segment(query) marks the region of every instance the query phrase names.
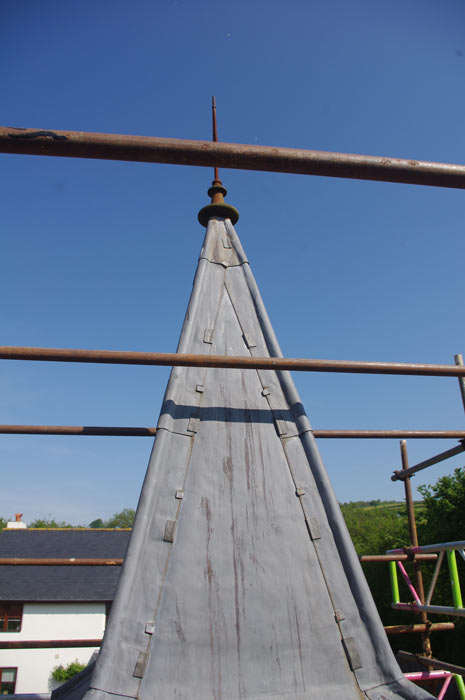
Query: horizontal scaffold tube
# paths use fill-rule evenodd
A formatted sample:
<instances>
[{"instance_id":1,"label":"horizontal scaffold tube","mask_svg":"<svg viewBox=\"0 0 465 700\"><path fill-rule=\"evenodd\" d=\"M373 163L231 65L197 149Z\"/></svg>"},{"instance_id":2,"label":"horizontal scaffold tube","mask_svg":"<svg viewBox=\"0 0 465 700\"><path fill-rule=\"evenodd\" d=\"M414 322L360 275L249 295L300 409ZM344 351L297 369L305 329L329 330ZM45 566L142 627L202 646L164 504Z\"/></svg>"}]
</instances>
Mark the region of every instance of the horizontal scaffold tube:
<instances>
[{"instance_id":1,"label":"horizontal scaffold tube","mask_svg":"<svg viewBox=\"0 0 465 700\"><path fill-rule=\"evenodd\" d=\"M6 153L173 164L301 174L435 186L465 189L465 166L417 160L278 147L204 141L161 138L142 136L26 128L0 127L0 152Z\"/></svg>"},{"instance_id":2,"label":"horizontal scaffold tube","mask_svg":"<svg viewBox=\"0 0 465 700\"><path fill-rule=\"evenodd\" d=\"M94 436L139 436L154 437L156 433L156 427L127 427L99 426L72 426L0 424L0 434L51 435ZM372 439L423 438L441 438L445 439L460 438L465 439L465 430L447 431L397 430L321 430L315 429L313 433L314 437L325 439Z\"/></svg>"},{"instance_id":3,"label":"horizontal scaffold tube","mask_svg":"<svg viewBox=\"0 0 465 700\"><path fill-rule=\"evenodd\" d=\"M26 640L0 641L0 650L11 649L37 649L60 648L73 648L96 647L101 647L102 639L82 639L78 640L72 639L74 640Z\"/></svg>"},{"instance_id":4,"label":"horizontal scaffold tube","mask_svg":"<svg viewBox=\"0 0 465 700\"><path fill-rule=\"evenodd\" d=\"M384 627L386 634L391 635L414 633L436 632L439 631L449 631L455 629L455 624L452 622L441 622L439 623L413 624L386 626Z\"/></svg>"},{"instance_id":5,"label":"horizontal scaffold tube","mask_svg":"<svg viewBox=\"0 0 465 700\"><path fill-rule=\"evenodd\" d=\"M398 439L402 438L417 439L448 439L461 438L465 439L465 430L438 431L430 430L336 430L314 430L313 432L315 437L322 438L355 439Z\"/></svg>"},{"instance_id":6,"label":"horizontal scaffold tube","mask_svg":"<svg viewBox=\"0 0 465 700\"><path fill-rule=\"evenodd\" d=\"M94 426L64 426L42 425L0 425L0 434L52 435L91 436L141 436L154 437L156 433L156 428L152 427L116 427Z\"/></svg>"},{"instance_id":7,"label":"horizontal scaffold tube","mask_svg":"<svg viewBox=\"0 0 465 700\"><path fill-rule=\"evenodd\" d=\"M458 550L465 550L465 540L461 540L457 541L453 541L441 543L437 543L428 545L421 545L413 547L403 548L397 548L392 550L388 550L386 553L390 555L393 554L403 553L403 552L415 554L422 553L427 553Z\"/></svg>"},{"instance_id":8,"label":"horizontal scaffold tube","mask_svg":"<svg viewBox=\"0 0 465 700\"><path fill-rule=\"evenodd\" d=\"M120 566L124 563L122 558L32 558L2 557L0 560L0 566Z\"/></svg>"},{"instance_id":9,"label":"horizontal scaffold tube","mask_svg":"<svg viewBox=\"0 0 465 700\"><path fill-rule=\"evenodd\" d=\"M404 603L400 602L391 604L392 609L397 610L401 610L413 612L424 612L428 613L461 617L465 617L465 608L455 608L451 606L427 605L422 605L415 602L409 603Z\"/></svg>"},{"instance_id":10,"label":"horizontal scaffold tube","mask_svg":"<svg viewBox=\"0 0 465 700\"><path fill-rule=\"evenodd\" d=\"M184 353L160 353L75 349L0 346L0 359L92 363L173 366L190 366L216 368L260 369L346 373L458 377L465 376L465 366L447 365L352 361L293 358L236 356L182 354Z\"/></svg>"},{"instance_id":11,"label":"horizontal scaffold tube","mask_svg":"<svg viewBox=\"0 0 465 700\"><path fill-rule=\"evenodd\" d=\"M418 554L414 553L410 554L404 553L399 553L395 554L388 554L366 555L362 555L359 560L364 563L375 562L406 561L435 561L437 558L437 554Z\"/></svg>"}]
</instances>

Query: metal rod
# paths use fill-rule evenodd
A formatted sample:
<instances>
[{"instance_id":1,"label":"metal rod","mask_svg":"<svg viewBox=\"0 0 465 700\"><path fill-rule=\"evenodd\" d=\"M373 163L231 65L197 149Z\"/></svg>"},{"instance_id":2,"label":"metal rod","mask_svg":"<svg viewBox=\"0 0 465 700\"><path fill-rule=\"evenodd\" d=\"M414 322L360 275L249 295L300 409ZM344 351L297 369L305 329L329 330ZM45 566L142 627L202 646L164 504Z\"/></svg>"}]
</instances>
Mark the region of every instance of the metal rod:
<instances>
[{"instance_id":1,"label":"metal rod","mask_svg":"<svg viewBox=\"0 0 465 700\"><path fill-rule=\"evenodd\" d=\"M154 437L156 433L156 428L152 427L113 427L91 426L58 426L36 425L0 425L0 434L62 435L91 436L141 436Z\"/></svg>"},{"instance_id":2,"label":"metal rod","mask_svg":"<svg viewBox=\"0 0 465 700\"><path fill-rule=\"evenodd\" d=\"M433 574L428 591L425 602L426 606L431 604L432 595L433 595L438 578L439 573L444 557L444 551L441 551L438 558Z\"/></svg>"},{"instance_id":3,"label":"metal rod","mask_svg":"<svg viewBox=\"0 0 465 700\"><path fill-rule=\"evenodd\" d=\"M404 486L407 509L408 521L411 544L412 547L419 547L413 498L412 493L410 476L404 479ZM415 577L419 600L421 604L425 604L425 596L421 565L418 561L414 561L414 567ZM407 445L406 440L401 440L400 444L402 467L403 474L405 475L409 468L408 460ZM422 636L422 644L423 650L426 656L432 656L430 636L427 630ZM421 623L428 624L427 614L423 611L421 614ZM398 566L403 566L399 561Z\"/></svg>"},{"instance_id":4,"label":"metal rod","mask_svg":"<svg viewBox=\"0 0 465 700\"><path fill-rule=\"evenodd\" d=\"M463 608L463 604L460 585L456 560L455 554L455 550L450 550L446 552L447 556L449 571L450 581L454 605L455 608Z\"/></svg>"},{"instance_id":5,"label":"metal rod","mask_svg":"<svg viewBox=\"0 0 465 700\"><path fill-rule=\"evenodd\" d=\"M156 433L156 427L142 427L90 426L63 426L2 424L0 428L0 434L64 435L87 436L139 436L154 437ZM322 439L395 439L402 437L420 439L440 438L444 439L465 438L465 430L447 431L420 431L398 430L312 430L314 437Z\"/></svg>"},{"instance_id":6,"label":"metal rod","mask_svg":"<svg viewBox=\"0 0 465 700\"><path fill-rule=\"evenodd\" d=\"M411 555L406 553L404 554L395 554L373 555L362 555L359 560L363 563L374 562L385 562L408 561L416 560L425 561L434 561L438 558L436 554L413 554Z\"/></svg>"},{"instance_id":7,"label":"metal rod","mask_svg":"<svg viewBox=\"0 0 465 700\"><path fill-rule=\"evenodd\" d=\"M465 378L463 377L458 377L460 391L461 393L462 401L464 409L465 411ZM455 362L456 366L463 366L464 364L463 358L461 354L457 354L454 356Z\"/></svg>"},{"instance_id":8,"label":"metal rod","mask_svg":"<svg viewBox=\"0 0 465 700\"><path fill-rule=\"evenodd\" d=\"M455 678L457 689L460 699L461 700L465 700L465 685L462 676L459 674L455 674Z\"/></svg>"},{"instance_id":9,"label":"metal rod","mask_svg":"<svg viewBox=\"0 0 465 700\"><path fill-rule=\"evenodd\" d=\"M418 594L410 579L410 578L405 568L402 563L398 560L397 565L403 577L405 582L411 593L417 605L421 605L422 603Z\"/></svg>"},{"instance_id":10,"label":"metal rod","mask_svg":"<svg viewBox=\"0 0 465 700\"><path fill-rule=\"evenodd\" d=\"M404 476L404 488L407 508L408 522L410 537L410 542L412 547L418 547L418 539L416 525L414 506L411 487L410 478ZM406 440L401 440L400 445L402 465L402 474L405 475L409 469L408 460L407 447Z\"/></svg>"},{"instance_id":11,"label":"metal rod","mask_svg":"<svg viewBox=\"0 0 465 700\"><path fill-rule=\"evenodd\" d=\"M465 166L408 159L264 146L149 137L143 136L78 132L28 128L0 127L0 152L21 154L147 162L290 173L435 186L465 189Z\"/></svg>"},{"instance_id":12,"label":"metal rod","mask_svg":"<svg viewBox=\"0 0 465 700\"><path fill-rule=\"evenodd\" d=\"M423 376L465 376L465 366L379 362L349 361L293 358L208 355L203 355L176 353L157 353L98 350L0 346L0 359L115 364L153 365L164 366L193 366L217 368L258 369L371 374L387 374Z\"/></svg>"},{"instance_id":13,"label":"metal rod","mask_svg":"<svg viewBox=\"0 0 465 700\"><path fill-rule=\"evenodd\" d=\"M413 430L313 430L314 436L319 438L356 439L398 439L402 438L417 439L465 439L465 431L461 430L443 431Z\"/></svg>"},{"instance_id":14,"label":"metal rod","mask_svg":"<svg viewBox=\"0 0 465 700\"><path fill-rule=\"evenodd\" d=\"M384 628L387 635L392 635L414 633L423 633L427 631L434 632L454 630L455 626L453 622L439 622L441 623L419 624L401 625L385 626Z\"/></svg>"},{"instance_id":15,"label":"metal rod","mask_svg":"<svg viewBox=\"0 0 465 700\"><path fill-rule=\"evenodd\" d=\"M413 548L399 548L387 551L388 554L407 553L411 552L416 553L438 552L452 550L459 550L465 548L465 540L461 540L455 541L441 543L437 543L428 545L424 545Z\"/></svg>"},{"instance_id":16,"label":"metal rod","mask_svg":"<svg viewBox=\"0 0 465 700\"><path fill-rule=\"evenodd\" d=\"M430 680L451 676L451 672L447 671L438 670L434 671L430 671L410 672L404 673L405 678L414 681Z\"/></svg>"},{"instance_id":17,"label":"metal rod","mask_svg":"<svg viewBox=\"0 0 465 700\"><path fill-rule=\"evenodd\" d=\"M217 126L216 109L216 103L215 96L213 96L212 99L212 139L214 143L218 142ZM219 173L218 168L215 164L214 171L214 180L217 181L219 180Z\"/></svg>"},{"instance_id":18,"label":"metal rod","mask_svg":"<svg viewBox=\"0 0 465 700\"><path fill-rule=\"evenodd\" d=\"M120 566L124 563L122 558L21 558L15 557L11 558L3 557L0 560L0 565L11 566Z\"/></svg>"},{"instance_id":19,"label":"metal rod","mask_svg":"<svg viewBox=\"0 0 465 700\"><path fill-rule=\"evenodd\" d=\"M452 675L448 675L444 680L444 682L438 696L437 695L438 700L443 700L452 679Z\"/></svg>"},{"instance_id":20,"label":"metal rod","mask_svg":"<svg viewBox=\"0 0 465 700\"><path fill-rule=\"evenodd\" d=\"M420 663L436 669L449 671L461 675L465 675L465 668L457 665L448 663L432 658L426 657L409 652L399 651L397 655L399 659L412 660L416 660Z\"/></svg>"},{"instance_id":21,"label":"metal rod","mask_svg":"<svg viewBox=\"0 0 465 700\"><path fill-rule=\"evenodd\" d=\"M390 579L392 595L392 605L400 605L400 600L398 584L397 571L396 564L393 560L389 562Z\"/></svg>"},{"instance_id":22,"label":"metal rod","mask_svg":"<svg viewBox=\"0 0 465 700\"><path fill-rule=\"evenodd\" d=\"M29 649L52 648L63 648L100 647L103 639L84 639L80 640L30 640L0 641L0 650L11 649Z\"/></svg>"},{"instance_id":23,"label":"metal rod","mask_svg":"<svg viewBox=\"0 0 465 700\"><path fill-rule=\"evenodd\" d=\"M407 610L414 613L423 612L429 612L433 614L447 615L455 617L465 617L465 608L455 608L451 606L427 605L419 605L416 603L404 603L400 602L391 605L392 608L398 610Z\"/></svg>"},{"instance_id":24,"label":"metal rod","mask_svg":"<svg viewBox=\"0 0 465 700\"><path fill-rule=\"evenodd\" d=\"M465 444L461 444L449 450L448 450L421 462L405 470L400 471L395 471L391 478L392 481L400 480L404 480L410 477L411 475L428 467L434 465L459 454L465 451Z\"/></svg>"}]
</instances>

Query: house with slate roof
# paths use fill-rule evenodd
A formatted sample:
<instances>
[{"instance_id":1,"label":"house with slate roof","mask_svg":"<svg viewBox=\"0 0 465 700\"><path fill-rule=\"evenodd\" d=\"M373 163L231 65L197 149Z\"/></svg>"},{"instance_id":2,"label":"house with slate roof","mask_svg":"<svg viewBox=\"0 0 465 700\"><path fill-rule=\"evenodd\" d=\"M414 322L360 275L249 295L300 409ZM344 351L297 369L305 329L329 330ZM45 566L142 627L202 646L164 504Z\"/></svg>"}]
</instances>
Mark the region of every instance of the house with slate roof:
<instances>
[{"instance_id":1,"label":"house with slate roof","mask_svg":"<svg viewBox=\"0 0 465 700\"><path fill-rule=\"evenodd\" d=\"M0 582L0 693L49 693L56 684L52 679L52 670L59 665L66 665L76 660L85 665L99 647L89 645L91 640L102 640L110 606L114 596L121 566L80 565L54 566L45 565L25 566L8 565L2 567ZM131 530L39 529L7 529L0 533L0 558L74 558L79 559L124 558ZM74 645L38 649L39 643L51 640L68 642ZM7 642L31 642L32 648L4 648ZM81 647L77 643L85 640L87 645Z\"/></svg>"}]
</instances>

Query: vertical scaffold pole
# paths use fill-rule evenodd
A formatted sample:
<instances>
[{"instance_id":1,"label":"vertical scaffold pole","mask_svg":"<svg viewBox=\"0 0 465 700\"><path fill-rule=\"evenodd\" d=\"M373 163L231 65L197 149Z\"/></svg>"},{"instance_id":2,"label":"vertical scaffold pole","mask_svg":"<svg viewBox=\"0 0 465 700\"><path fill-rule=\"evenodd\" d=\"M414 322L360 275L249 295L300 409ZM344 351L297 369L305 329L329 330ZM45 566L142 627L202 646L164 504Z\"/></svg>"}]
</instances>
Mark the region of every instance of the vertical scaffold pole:
<instances>
[{"instance_id":1,"label":"vertical scaffold pole","mask_svg":"<svg viewBox=\"0 0 465 700\"><path fill-rule=\"evenodd\" d=\"M458 692L461 700L465 700L465 685L462 676L455 674L455 679Z\"/></svg>"},{"instance_id":2,"label":"vertical scaffold pole","mask_svg":"<svg viewBox=\"0 0 465 700\"><path fill-rule=\"evenodd\" d=\"M410 477L406 477L404 480L404 485L411 545L413 547L418 547L418 540L415 516ZM425 603L425 597L423 581L420 562L414 561L414 570L418 595L423 606ZM424 655L430 657L432 656L430 635L429 630L421 635ZM407 445L406 440L401 440L400 444L402 464L402 469L405 470L409 468L408 460ZM427 624L427 630L429 623L426 612L422 611L420 614L422 623Z\"/></svg>"},{"instance_id":3,"label":"vertical scaffold pole","mask_svg":"<svg viewBox=\"0 0 465 700\"><path fill-rule=\"evenodd\" d=\"M398 582L397 574L396 561L390 561L389 564L390 577L392 596L392 603L395 605L399 603L400 601Z\"/></svg>"},{"instance_id":4,"label":"vertical scaffold pole","mask_svg":"<svg viewBox=\"0 0 465 700\"><path fill-rule=\"evenodd\" d=\"M454 549L447 552L447 556L449 569L450 580L454 605L455 608L463 608L463 604L459 579L458 574L456 558Z\"/></svg>"},{"instance_id":5,"label":"vertical scaffold pole","mask_svg":"<svg viewBox=\"0 0 465 700\"><path fill-rule=\"evenodd\" d=\"M463 377L458 377L458 380L464 409L465 411L465 378ZM459 366L463 366L464 364L463 358L461 354L456 354L454 357L455 360L455 364Z\"/></svg>"}]
</instances>

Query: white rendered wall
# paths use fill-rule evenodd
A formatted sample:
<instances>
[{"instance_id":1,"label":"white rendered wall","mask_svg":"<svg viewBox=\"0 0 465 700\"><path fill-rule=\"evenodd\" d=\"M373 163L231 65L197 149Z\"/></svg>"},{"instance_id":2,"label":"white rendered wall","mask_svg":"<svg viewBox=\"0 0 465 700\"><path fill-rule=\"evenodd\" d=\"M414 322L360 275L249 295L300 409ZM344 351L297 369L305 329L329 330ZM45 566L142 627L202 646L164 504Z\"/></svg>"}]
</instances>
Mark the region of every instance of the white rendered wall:
<instances>
[{"instance_id":1,"label":"white rendered wall","mask_svg":"<svg viewBox=\"0 0 465 700\"><path fill-rule=\"evenodd\" d=\"M105 603L24 603L21 632L0 633L0 641L41 640L101 639L105 628ZM15 693L47 693L59 685L51 677L52 669L58 665L67 665L76 660L86 665L96 648L84 647L85 648L33 649L22 649L0 650L0 667L18 667Z\"/></svg>"}]
</instances>

